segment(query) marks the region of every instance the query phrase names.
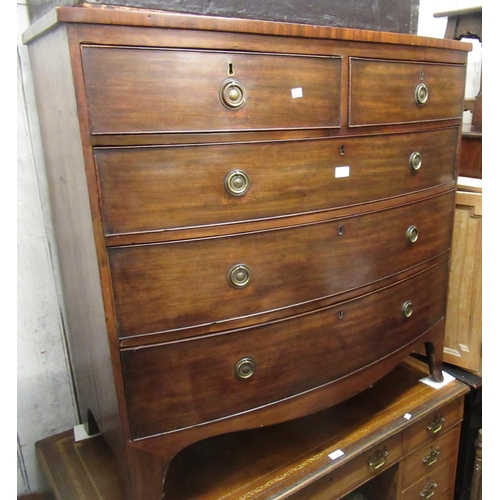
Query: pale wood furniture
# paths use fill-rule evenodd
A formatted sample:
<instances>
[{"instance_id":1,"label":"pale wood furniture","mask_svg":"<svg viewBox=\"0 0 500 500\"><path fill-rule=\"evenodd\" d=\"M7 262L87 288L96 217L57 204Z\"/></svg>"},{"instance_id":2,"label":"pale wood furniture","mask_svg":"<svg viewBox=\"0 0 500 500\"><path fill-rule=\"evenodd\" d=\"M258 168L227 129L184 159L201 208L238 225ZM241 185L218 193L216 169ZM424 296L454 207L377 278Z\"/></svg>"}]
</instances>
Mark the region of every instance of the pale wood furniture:
<instances>
[{"instance_id":1,"label":"pale wood furniture","mask_svg":"<svg viewBox=\"0 0 500 500\"><path fill-rule=\"evenodd\" d=\"M67 326L82 416L91 431L99 429L111 446L127 484L125 490L132 499L159 499L170 460L186 446L211 436L283 422L331 407L372 385L419 346L425 344L431 376L440 381L456 180L456 164L464 92L465 62L469 44L385 33L277 23L179 15L155 11L86 6L61 8L36 22L24 36L30 49L51 188L65 293Z\"/></svg>"},{"instance_id":2,"label":"pale wood furniture","mask_svg":"<svg viewBox=\"0 0 500 500\"><path fill-rule=\"evenodd\" d=\"M178 500L220 500L286 498L327 498L332 500L354 492L364 493L366 498L392 499L423 498L420 493L441 499L453 499L453 488L464 396L469 388L456 380L437 390L419 381L426 375L425 365L409 358L370 388L333 408L293 421L266 428L213 437L183 450L174 460L167 476L167 494ZM100 436L75 443L72 430L37 443L37 452L51 485L51 491L57 499L75 498L77 491L88 500L122 500L123 486L110 450ZM340 449L344 453L334 460L328 456Z\"/></svg>"},{"instance_id":3,"label":"pale wood furniture","mask_svg":"<svg viewBox=\"0 0 500 500\"><path fill-rule=\"evenodd\" d=\"M448 300L448 315L445 340L444 359L477 375L482 375L482 89L476 97L466 101L464 109L469 110L473 113L472 124L463 127L458 168L458 177L453 248L451 264L450 290ZM435 17L449 17L445 37L452 39L475 38L482 42L482 7L435 13Z\"/></svg>"},{"instance_id":4,"label":"pale wood furniture","mask_svg":"<svg viewBox=\"0 0 500 500\"><path fill-rule=\"evenodd\" d=\"M448 309L445 338L444 360L468 370L478 375L482 373L482 179L459 177L457 188L452 257L451 258L450 286L448 298Z\"/></svg>"}]
</instances>

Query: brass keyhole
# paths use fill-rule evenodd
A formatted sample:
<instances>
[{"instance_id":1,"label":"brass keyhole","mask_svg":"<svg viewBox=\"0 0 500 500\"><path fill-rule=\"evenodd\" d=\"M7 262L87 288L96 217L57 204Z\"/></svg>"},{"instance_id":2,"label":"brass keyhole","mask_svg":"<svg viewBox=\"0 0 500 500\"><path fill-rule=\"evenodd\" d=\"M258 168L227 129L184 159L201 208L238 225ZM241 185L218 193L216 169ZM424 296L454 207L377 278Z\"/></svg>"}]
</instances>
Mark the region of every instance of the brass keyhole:
<instances>
[{"instance_id":1,"label":"brass keyhole","mask_svg":"<svg viewBox=\"0 0 500 500\"><path fill-rule=\"evenodd\" d=\"M234 74L234 66L232 62L229 62L227 68L227 72L228 76L233 76Z\"/></svg>"}]
</instances>

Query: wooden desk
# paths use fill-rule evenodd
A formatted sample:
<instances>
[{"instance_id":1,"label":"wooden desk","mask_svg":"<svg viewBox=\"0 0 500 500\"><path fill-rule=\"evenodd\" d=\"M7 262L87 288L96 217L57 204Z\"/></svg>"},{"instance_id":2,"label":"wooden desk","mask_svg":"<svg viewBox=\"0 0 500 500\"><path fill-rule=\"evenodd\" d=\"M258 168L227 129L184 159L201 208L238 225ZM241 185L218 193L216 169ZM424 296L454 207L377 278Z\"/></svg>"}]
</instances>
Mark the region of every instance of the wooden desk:
<instances>
[{"instance_id":1,"label":"wooden desk","mask_svg":"<svg viewBox=\"0 0 500 500\"><path fill-rule=\"evenodd\" d=\"M214 437L193 445L180 452L173 460L166 481L165 490L167 499L244 500L339 498L359 488L356 494L369 494L369 498L398 499L416 498L427 487L431 493L435 484L435 499L452 498L464 397L469 389L464 383L454 380L438 390L418 381L428 373L424 364L412 358L408 359L369 389L330 409L279 425ZM75 443L71 431L37 442L37 452L57 499L122 500L123 493L115 464L103 440L97 437ZM426 430L428 425L442 428L434 433ZM437 460L429 466L423 464L422 459L427 456L429 461ZM344 453L336 459L329 458L338 450Z\"/></svg>"}]
</instances>

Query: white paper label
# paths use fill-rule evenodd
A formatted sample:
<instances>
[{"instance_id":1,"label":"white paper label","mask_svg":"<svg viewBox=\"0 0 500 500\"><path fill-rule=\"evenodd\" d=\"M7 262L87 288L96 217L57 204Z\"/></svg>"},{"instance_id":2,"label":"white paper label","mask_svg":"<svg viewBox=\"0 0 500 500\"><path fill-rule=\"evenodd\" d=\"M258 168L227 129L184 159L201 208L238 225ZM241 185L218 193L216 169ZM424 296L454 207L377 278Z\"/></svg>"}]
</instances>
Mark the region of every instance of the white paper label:
<instances>
[{"instance_id":1,"label":"white paper label","mask_svg":"<svg viewBox=\"0 0 500 500\"><path fill-rule=\"evenodd\" d=\"M302 88L292 88L291 91L292 98L299 98L303 97L303 93Z\"/></svg>"},{"instance_id":2,"label":"white paper label","mask_svg":"<svg viewBox=\"0 0 500 500\"><path fill-rule=\"evenodd\" d=\"M407 419L405 420L410 420L412 417L412 415L408 413L406 413L403 418Z\"/></svg>"},{"instance_id":3,"label":"white paper label","mask_svg":"<svg viewBox=\"0 0 500 500\"><path fill-rule=\"evenodd\" d=\"M74 432L74 441L77 442L93 437L95 435L90 435L86 432L85 425L83 424L79 424L81 425L74 426L73 430Z\"/></svg>"},{"instance_id":4,"label":"white paper label","mask_svg":"<svg viewBox=\"0 0 500 500\"><path fill-rule=\"evenodd\" d=\"M442 373L444 378L443 382L436 382L433 378L429 376L419 380L421 382L432 387L436 389L439 389L456 379L452 375L444 371Z\"/></svg>"},{"instance_id":5,"label":"white paper label","mask_svg":"<svg viewBox=\"0 0 500 500\"><path fill-rule=\"evenodd\" d=\"M348 166L339 166L335 168L335 178L342 178L349 177L350 173L350 167Z\"/></svg>"},{"instance_id":6,"label":"white paper label","mask_svg":"<svg viewBox=\"0 0 500 500\"><path fill-rule=\"evenodd\" d=\"M341 450L336 450L328 455L331 460L334 460L344 455L344 452Z\"/></svg>"}]
</instances>

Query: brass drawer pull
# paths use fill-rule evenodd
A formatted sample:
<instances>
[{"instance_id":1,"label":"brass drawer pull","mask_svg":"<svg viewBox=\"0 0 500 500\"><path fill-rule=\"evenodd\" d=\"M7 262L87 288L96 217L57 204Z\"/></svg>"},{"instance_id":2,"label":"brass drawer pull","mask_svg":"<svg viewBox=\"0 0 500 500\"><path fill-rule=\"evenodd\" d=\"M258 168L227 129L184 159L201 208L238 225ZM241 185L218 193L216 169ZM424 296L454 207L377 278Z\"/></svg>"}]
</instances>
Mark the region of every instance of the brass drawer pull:
<instances>
[{"instance_id":1,"label":"brass drawer pull","mask_svg":"<svg viewBox=\"0 0 500 500\"><path fill-rule=\"evenodd\" d=\"M244 171L240 170L233 170L227 174L224 181L225 188L228 193L233 196L238 197L244 195L249 190L250 184L250 180L248 176Z\"/></svg>"},{"instance_id":2,"label":"brass drawer pull","mask_svg":"<svg viewBox=\"0 0 500 500\"><path fill-rule=\"evenodd\" d=\"M413 312L413 305L411 301L405 301L402 307L402 317L405 319L409 319Z\"/></svg>"},{"instance_id":3,"label":"brass drawer pull","mask_svg":"<svg viewBox=\"0 0 500 500\"><path fill-rule=\"evenodd\" d=\"M236 288L242 288L248 285L250 281L251 275L251 271L249 267L243 264L237 264L230 269L228 273L228 281L230 285Z\"/></svg>"},{"instance_id":4,"label":"brass drawer pull","mask_svg":"<svg viewBox=\"0 0 500 500\"><path fill-rule=\"evenodd\" d=\"M411 245L415 243L417 241L418 237L418 228L414 225L410 225L412 226L409 226L406 232L406 239L408 244Z\"/></svg>"},{"instance_id":5,"label":"brass drawer pull","mask_svg":"<svg viewBox=\"0 0 500 500\"><path fill-rule=\"evenodd\" d=\"M410 169L415 172L419 170L421 168L422 164L422 155L418 152L416 151L410 154L409 161Z\"/></svg>"},{"instance_id":6,"label":"brass drawer pull","mask_svg":"<svg viewBox=\"0 0 500 500\"><path fill-rule=\"evenodd\" d=\"M432 422L427 425L427 430L428 430L434 434L438 433L442 430L445 419L442 415L438 416L436 415Z\"/></svg>"},{"instance_id":7,"label":"brass drawer pull","mask_svg":"<svg viewBox=\"0 0 500 500\"><path fill-rule=\"evenodd\" d=\"M429 499L433 496L438 485L435 481L428 481L426 485L422 491L420 493L420 497L425 499Z\"/></svg>"},{"instance_id":8,"label":"brass drawer pull","mask_svg":"<svg viewBox=\"0 0 500 500\"><path fill-rule=\"evenodd\" d=\"M423 105L427 102L429 94L429 93L428 89L424 83L419 83L421 84L418 84L415 90L415 99L418 105Z\"/></svg>"},{"instance_id":9,"label":"brass drawer pull","mask_svg":"<svg viewBox=\"0 0 500 500\"><path fill-rule=\"evenodd\" d=\"M385 465L386 461L386 459L389 455L389 452L385 449L381 451L379 450L376 451L375 455L368 460L368 464L372 469L376 470L380 468Z\"/></svg>"},{"instance_id":10,"label":"brass drawer pull","mask_svg":"<svg viewBox=\"0 0 500 500\"><path fill-rule=\"evenodd\" d=\"M437 460L439 455L440 455L440 451L439 448L433 449L431 447L431 451L422 459L422 462L426 465L430 466L434 464Z\"/></svg>"},{"instance_id":11,"label":"brass drawer pull","mask_svg":"<svg viewBox=\"0 0 500 500\"><path fill-rule=\"evenodd\" d=\"M245 357L247 358L243 358L236 363L234 370L236 377L240 379L247 379L253 376L255 372L256 368L256 363L254 359L249 357Z\"/></svg>"},{"instance_id":12,"label":"brass drawer pull","mask_svg":"<svg viewBox=\"0 0 500 500\"><path fill-rule=\"evenodd\" d=\"M236 110L241 108L245 104L246 100L246 93L245 89L241 83L237 80L233 78L230 78L223 81L221 85L219 93L222 104L227 108L232 110Z\"/></svg>"}]
</instances>

